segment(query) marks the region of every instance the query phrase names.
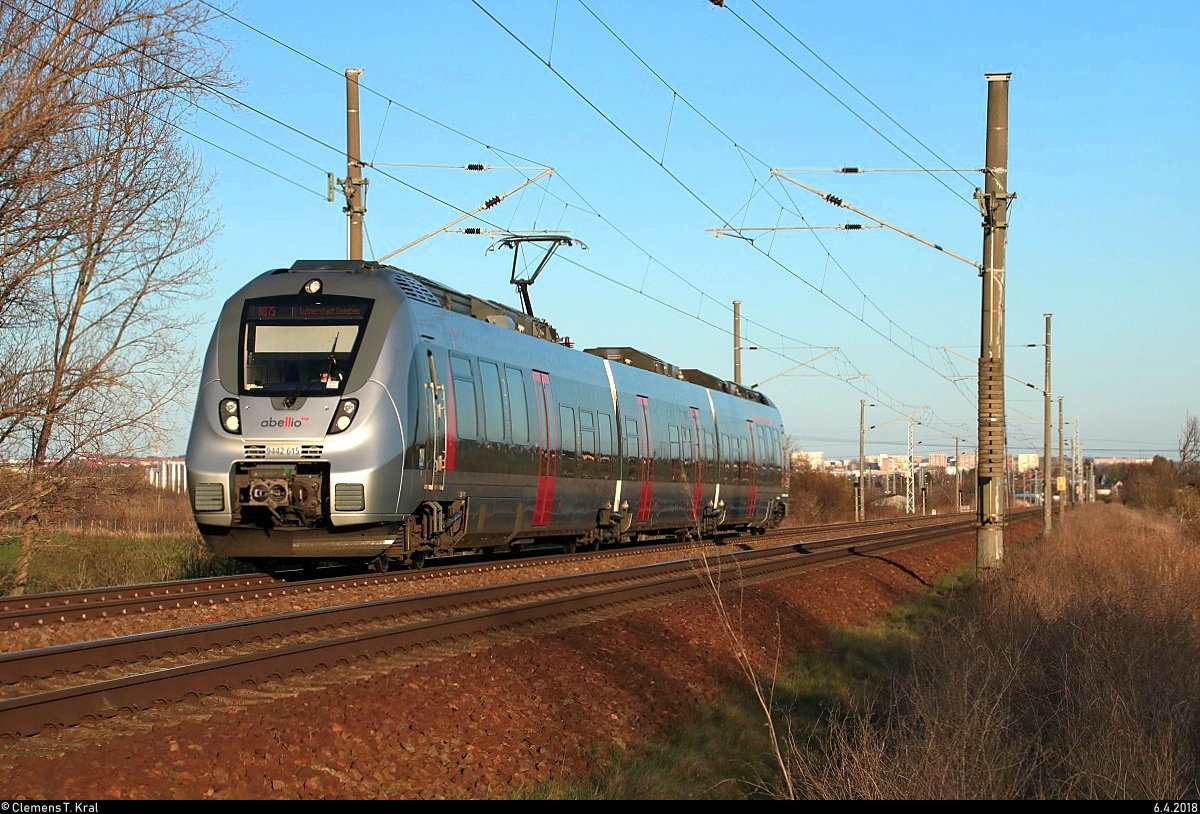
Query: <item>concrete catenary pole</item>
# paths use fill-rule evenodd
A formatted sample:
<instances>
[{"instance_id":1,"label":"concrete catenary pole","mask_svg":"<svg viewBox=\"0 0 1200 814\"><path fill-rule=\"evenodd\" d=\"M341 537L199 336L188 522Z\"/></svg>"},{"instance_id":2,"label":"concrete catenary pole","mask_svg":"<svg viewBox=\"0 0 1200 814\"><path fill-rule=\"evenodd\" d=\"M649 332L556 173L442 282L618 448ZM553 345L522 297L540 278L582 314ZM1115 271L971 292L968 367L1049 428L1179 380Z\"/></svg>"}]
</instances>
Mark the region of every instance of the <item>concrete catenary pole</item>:
<instances>
[{"instance_id":1,"label":"concrete catenary pole","mask_svg":"<svg viewBox=\"0 0 1200 814\"><path fill-rule=\"evenodd\" d=\"M734 370L733 374L735 384L741 384L741 376L740 311L740 300L733 300L733 310L734 328L733 332Z\"/></svg>"},{"instance_id":2,"label":"concrete catenary pole","mask_svg":"<svg viewBox=\"0 0 1200 814\"><path fill-rule=\"evenodd\" d=\"M1063 397L1059 396L1058 401L1058 436L1059 440L1058 451L1058 480L1064 485L1059 488L1059 519L1060 525L1064 519L1067 496L1065 472L1064 444L1063 429L1064 425L1063 418Z\"/></svg>"},{"instance_id":3,"label":"concrete catenary pole","mask_svg":"<svg viewBox=\"0 0 1200 814\"><path fill-rule=\"evenodd\" d=\"M1072 473L1071 484L1072 506L1077 506L1083 504L1083 479L1082 450L1080 442L1079 416L1075 415L1073 419L1072 460Z\"/></svg>"},{"instance_id":4,"label":"concrete catenary pole","mask_svg":"<svg viewBox=\"0 0 1200 814\"><path fill-rule=\"evenodd\" d=\"M914 419L908 415L907 446L907 464L906 495L905 506L906 514L913 514L915 510L915 502L914 493L916 472L914 450Z\"/></svg>"},{"instance_id":5,"label":"concrete catenary pole","mask_svg":"<svg viewBox=\"0 0 1200 814\"><path fill-rule=\"evenodd\" d=\"M860 399L859 464L858 462L859 476L858 493L856 499L856 521L865 520L865 500L866 478L865 445L865 410L866 404L865 399Z\"/></svg>"},{"instance_id":6,"label":"concrete catenary pole","mask_svg":"<svg viewBox=\"0 0 1200 814\"><path fill-rule=\"evenodd\" d=\"M955 439L955 500L954 513L959 513L962 508L961 479L961 472L962 468L960 458L959 445L960 447L960 440L957 436Z\"/></svg>"},{"instance_id":7,"label":"concrete catenary pole","mask_svg":"<svg viewBox=\"0 0 1200 814\"><path fill-rule=\"evenodd\" d=\"M982 321L978 382L979 457L977 467L978 506L977 571L986 572L999 568L1003 560L1005 446L1004 359L1005 267L1007 230L1008 96L1011 73L985 74L988 85L984 189L976 193L983 217Z\"/></svg>"},{"instance_id":8,"label":"concrete catenary pole","mask_svg":"<svg viewBox=\"0 0 1200 814\"><path fill-rule=\"evenodd\" d=\"M1044 475L1043 492L1043 516L1044 532L1048 532L1052 529L1051 441L1051 313L1045 313L1045 374L1044 397L1044 440L1043 471Z\"/></svg>"},{"instance_id":9,"label":"concrete catenary pole","mask_svg":"<svg viewBox=\"0 0 1200 814\"><path fill-rule=\"evenodd\" d=\"M347 177L345 185L345 194L347 202L344 210L348 216L348 259L360 261L363 257L363 233L362 224L365 211L365 182L362 178L359 142L360 138L359 123L359 89L358 78L364 69L352 69L345 70L346 81L347 121Z\"/></svg>"}]
</instances>

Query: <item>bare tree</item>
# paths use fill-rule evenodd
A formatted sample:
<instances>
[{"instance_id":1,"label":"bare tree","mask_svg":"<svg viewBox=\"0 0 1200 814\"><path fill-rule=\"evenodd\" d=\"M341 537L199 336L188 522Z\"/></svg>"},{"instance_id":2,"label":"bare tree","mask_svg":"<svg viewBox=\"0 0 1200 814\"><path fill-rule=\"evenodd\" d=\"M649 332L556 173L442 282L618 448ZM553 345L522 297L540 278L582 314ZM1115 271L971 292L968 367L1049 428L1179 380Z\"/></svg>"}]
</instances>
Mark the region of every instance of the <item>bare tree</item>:
<instances>
[{"instance_id":1,"label":"bare tree","mask_svg":"<svg viewBox=\"0 0 1200 814\"><path fill-rule=\"evenodd\" d=\"M1184 478L1188 477L1192 471L1200 467L1200 417L1194 414L1188 413L1181 431L1179 442L1179 475Z\"/></svg>"},{"instance_id":2,"label":"bare tree","mask_svg":"<svg viewBox=\"0 0 1200 814\"><path fill-rule=\"evenodd\" d=\"M80 453L129 454L150 449L173 404L193 393L194 358L183 350L191 320L182 304L203 294L209 279L205 245L216 227L205 205L209 185L197 158L182 141L179 128L204 100L233 85L222 66L227 50L208 33L220 10L196 0L72 0L54 5L36 0L2 0L0 19L5 35L0 48L0 234L0 454L29 461L25 482L1 496L0 513L24 527L12 593L24 591L39 513L48 509Z\"/></svg>"}]
</instances>

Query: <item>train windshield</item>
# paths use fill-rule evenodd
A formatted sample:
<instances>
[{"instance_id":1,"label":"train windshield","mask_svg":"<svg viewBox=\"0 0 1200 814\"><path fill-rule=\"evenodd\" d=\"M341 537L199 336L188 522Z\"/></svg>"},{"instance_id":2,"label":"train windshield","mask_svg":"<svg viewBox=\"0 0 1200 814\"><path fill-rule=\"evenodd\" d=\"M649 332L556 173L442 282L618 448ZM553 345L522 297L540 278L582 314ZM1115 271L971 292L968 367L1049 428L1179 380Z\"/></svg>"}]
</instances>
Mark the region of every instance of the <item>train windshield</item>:
<instances>
[{"instance_id":1,"label":"train windshield","mask_svg":"<svg viewBox=\"0 0 1200 814\"><path fill-rule=\"evenodd\" d=\"M248 395L336 395L341 393L352 369L373 301L364 298L337 296L306 297L286 296L248 300L244 310L241 343L241 391Z\"/></svg>"}]
</instances>

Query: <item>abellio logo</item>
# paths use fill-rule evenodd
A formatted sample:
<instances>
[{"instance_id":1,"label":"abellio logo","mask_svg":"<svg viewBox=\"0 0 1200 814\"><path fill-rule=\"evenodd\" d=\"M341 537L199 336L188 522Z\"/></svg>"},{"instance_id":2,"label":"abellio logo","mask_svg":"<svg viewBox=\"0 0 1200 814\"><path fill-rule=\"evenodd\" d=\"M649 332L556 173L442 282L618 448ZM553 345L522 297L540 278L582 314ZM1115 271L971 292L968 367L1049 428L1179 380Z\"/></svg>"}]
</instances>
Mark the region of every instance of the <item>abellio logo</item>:
<instances>
[{"instance_id":1,"label":"abellio logo","mask_svg":"<svg viewBox=\"0 0 1200 814\"><path fill-rule=\"evenodd\" d=\"M291 428L300 427L309 420L307 416L297 418L292 416L288 416L280 420L273 417L268 417L261 422L260 426L264 428L274 427Z\"/></svg>"}]
</instances>

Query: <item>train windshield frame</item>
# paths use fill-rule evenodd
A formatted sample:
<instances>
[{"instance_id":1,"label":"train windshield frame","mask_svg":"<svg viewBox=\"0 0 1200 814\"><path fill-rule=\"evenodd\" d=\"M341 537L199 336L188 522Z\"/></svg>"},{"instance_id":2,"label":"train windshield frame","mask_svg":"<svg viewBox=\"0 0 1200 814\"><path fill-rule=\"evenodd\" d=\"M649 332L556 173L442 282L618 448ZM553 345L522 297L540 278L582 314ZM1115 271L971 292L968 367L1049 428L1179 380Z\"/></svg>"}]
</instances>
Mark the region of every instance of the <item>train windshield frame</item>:
<instances>
[{"instance_id":1,"label":"train windshield frame","mask_svg":"<svg viewBox=\"0 0 1200 814\"><path fill-rule=\"evenodd\" d=\"M247 300L244 307L239 345L239 388L242 395L321 396L342 394L364 336L373 301L367 298L334 295L318 296L285 295Z\"/></svg>"}]
</instances>

